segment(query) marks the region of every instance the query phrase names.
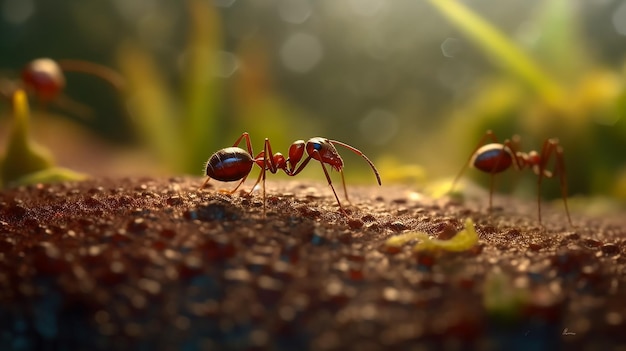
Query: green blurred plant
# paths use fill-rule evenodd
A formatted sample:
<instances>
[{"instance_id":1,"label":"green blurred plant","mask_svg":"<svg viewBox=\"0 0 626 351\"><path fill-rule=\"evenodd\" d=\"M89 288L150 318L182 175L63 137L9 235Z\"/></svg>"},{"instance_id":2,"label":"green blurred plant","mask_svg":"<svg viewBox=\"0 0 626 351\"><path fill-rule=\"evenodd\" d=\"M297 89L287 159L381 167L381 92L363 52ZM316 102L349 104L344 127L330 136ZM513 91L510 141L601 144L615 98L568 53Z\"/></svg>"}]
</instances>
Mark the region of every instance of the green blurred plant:
<instances>
[{"instance_id":1,"label":"green blurred plant","mask_svg":"<svg viewBox=\"0 0 626 351\"><path fill-rule=\"evenodd\" d=\"M464 105L454 111L446 131L446 140L458 140L457 146L449 158L463 163L479 138L488 129L493 130L499 138L504 139L518 133L523 137L522 147L527 150L540 148L543 140L549 137L558 137L565 150L568 183L571 194L601 194L626 199L626 160L623 154L626 137L626 91L624 81L626 71L621 67L612 69L603 67L590 56L582 36L578 31L576 4L567 0L550 0L544 3L530 30L541 33L540 39L526 47L513 41L457 0L429 0L433 5L502 68L506 74L494 76L482 82ZM550 197L559 197L559 191L557 182L547 182L544 194ZM475 178L484 183L488 177Z\"/></svg>"},{"instance_id":2,"label":"green blurred plant","mask_svg":"<svg viewBox=\"0 0 626 351\"><path fill-rule=\"evenodd\" d=\"M30 136L30 113L26 93L22 90L18 90L13 93L12 100L14 119L7 146L6 153L0 163L0 188L26 184L43 183L68 180L84 180L86 176L68 169L55 166L54 158L48 150L32 140Z\"/></svg>"},{"instance_id":3,"label":"green blurred plant","mask_svg":"<svg viewBox=\"0 0 626 351\"><path fill-rule=\"evenodd\" d=\"M180 66L180 86L171 86L166 76L168 72L158 66L156 57L141 45L141 41L129 39L118 48L118 61L124 81L124 88L121 92L127 99L127 105L134 124L142 140L142 146L156 158L148 172L161 172L167 174L200 174L204 163L211 154L219 149L230 146L243 131L251 133L256 153L260 153L264 138L269 138L276 151L285 151L293 140L290 131L307 129L311 123L299 118L302 114L275 92L272 85L268 47L259 37L247 37L236 44L233 54L223 52L221 15L211 3L201 0L186 0L188 19L187 42L182 50ZM83 179L80 175L54 167L50 153L34 144L27 136L27 124L23 128L17 123L1 176L5 185L73 179ZM236 60L234 73L226 79L217 75L223 62L219 61L225 54ZM27 122L28 113L16 112L16 116L27 116L18 120ZM17 103L18 108L25 105Z\"/></svg>"},{"instance_id":4,"label":"green blurred plant","mask_svg":"<svg viewBox=\"0 0 626 351\"><path fill-rule=\"evenodd\" d=\"M528 288L521 288L514 285L511 277L506 273L497 268L486 274L483 289L483 305L489 317L501 323L514 323L519 320L523 312L524 307L528 305L530 296Z\"/></svg>"},{"instance_id":5,"label":"green blurred plant","mask_svg":"<svg viewBox=\"0 0 626 351\"><path fill-rule=\"evenodd\" d=\"M286 118L294 112L272 91L268 71L269 63L265 56L266 46L242 43L237 54L239 68L232 80L233 86L231 90L226 80L214 75L218 69L222 35L220 15L209 2L198 0L186 0L190 17L188 40L186 46L181 80L183 88L169 86L162 71L158 68L153 57L136 42L128 42L120 48L118 58L121 69L129 84L130 112L145 143L168 172L197 174L202 170L202 165L213 152L231 145L242 132L247 131L251 134L258 153L265 137L271 138L273 145L283 146L287 141L289 128L298 124L298 119Z\"/></svg>"}]
</instances>

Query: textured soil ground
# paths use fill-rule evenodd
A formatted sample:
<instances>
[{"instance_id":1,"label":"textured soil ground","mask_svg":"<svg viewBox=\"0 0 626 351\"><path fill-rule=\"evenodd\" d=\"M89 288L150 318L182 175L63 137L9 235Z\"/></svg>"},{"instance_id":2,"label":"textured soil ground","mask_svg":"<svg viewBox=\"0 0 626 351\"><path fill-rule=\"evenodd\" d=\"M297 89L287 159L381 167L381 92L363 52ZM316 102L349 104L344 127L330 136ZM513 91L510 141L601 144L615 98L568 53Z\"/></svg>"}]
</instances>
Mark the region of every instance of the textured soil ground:
<instances>
[{"instance_id":1,"label":"textured soil ground","mask_svg":"<svg viewBox=\"0 0 626 351\"><path fill-rule=\"evenodd\" d=\"M404 187L349 187L352 205L345 205L350 217L342 216L326 184L310 182L269 182L265 219L260 195L241 193L229 195L215 190L233 186L216 183L199 192L200 178L148 179L126 178L23 187L0 192L0 343L2 350L421 350L625 350L626 339L626 219L600 219L574 215L574 227L569 225L561 207L544 209L544 228L537 223L535 205L504 198L493 199L500 206L489 214L484 210L487 196L476 202L429 198ZM422 230L445 240L461 229L466 218L473 218L481 241L466 252L413 252L410 244L398 250L385 247L385 239L405 231Z\"/></svg>"}]
</instances>

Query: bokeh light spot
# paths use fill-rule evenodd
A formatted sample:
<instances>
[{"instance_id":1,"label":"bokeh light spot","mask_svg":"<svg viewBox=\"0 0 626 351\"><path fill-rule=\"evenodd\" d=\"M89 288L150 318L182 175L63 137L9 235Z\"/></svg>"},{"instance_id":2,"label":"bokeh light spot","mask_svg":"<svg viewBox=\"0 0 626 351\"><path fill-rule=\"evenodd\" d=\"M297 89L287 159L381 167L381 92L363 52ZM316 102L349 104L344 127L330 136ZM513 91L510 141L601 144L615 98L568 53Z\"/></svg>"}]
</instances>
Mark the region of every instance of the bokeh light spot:
<instances>
[{"instance_id":1,"label":"bokeh light spot","mask_svg":"<svg viewBox=\"0 0 626 351\"><path fill-rule=\"evenodd\" d=\"M323 55L323 48L318 38L312 35L304 33L294 33L289 36L280 49L280 57L285 67L289 70L299 73L306 73L315 67L319 62Z\"/></svg>"},{"instance_id":2,"label":"bokeh light spot","mask_svg":"<svg viewBox=\"0 0 626 351\"><path fill-rule=\"evenodd\" d=\"M133 1L119 0L115 0L114 3L119 12L123 16L129 21L133 22L149 13L152 13L156 7L155 0L137 0Z\"/></svg>"},{"instance_id":3,"label":"bokeh light spot","mask_svg":"<svg viewBox=\"0 0 626 351\"><path fill-rule=\"evenodd\" d=\"M621 34L622 35L626 35L626 2L622 2L618 8L617 8L613 14L612 19L613 25L617 33Z\"/></svg>"},{"instance_id":4,"label":"bokeh light spot","mask_svg":"<svg viewBox=\"0 0 626 351\"><path fill-rule=\"evenodd\" d=\"M378 14L382 9L384 4L384 0L351 0L350 2L353 12L358 15L365 17L372 17Z\"/></svg>"},{"instance_id":5,"label":"bokeh light spot","mask_svg":"<svg viewBox=\"0 0 626 351\"><path fill-rule=\"evenodd\" d=\"M214 0L214 5L218 7L226 8L230 7L234 4L236 0Z\"/></svg>"},{"instance_id":6,"label":"bokeh light spot","mask_svg":"<svg viewBox=\"0 0 626 351\"><path fill-rule=\"evenodd\" d=\"M310 16L312 11L310 4L307 0L283 0L278 4L278 9L280 17L286 22L296 24L300 24L305 22Z\"/></svg>"},{"instance_id":7,"label":"bokeh light spot","mask_svg":"<svg viewBox=\"0 0 626 351\"><path fill-rule=\"evenodd\" d=\"M462 50L462 44L460 39L456 38L448 38L444 40L444 41L441 45L441 49L444 56L449 58L453 58L459 54Z\"/></svg>"},{"instance_id":8,"label":"bokeh light spot","mask_svg":"<svg viewBox=\"0 0 626 351\"><path fill-rule=\"evenodd\" d=\"M218 64L216 70L216 76L224 78L228 78L229 77L236 72L239 66L239 61L236 55L232 53L223 51L216 52Z\"/></svg>"},{"instance_id":9,"label":"bokeh light spot","mask_svg":"<svg viewBox=\"0 0 626 351\"><path fill-rule=\"evenodd\" d=\"M364 138L373 144L379 145L383 145L389 142L397 135L398 129L398 119L396 115L388 111L380 109L373 109L367 113L367 115L359 122L359 129Z\"/></svg>"},{"instance_id":10,"label":"bokeh light spot","mask_svg":"<svg viewBox=\"0 0 626 351\"><path fill-rule=\"evenodd\" d=\"M208 52L203 49L195 49L202 51L194 53L199 56L213 55L213 59L206 63L207 65L211 65L212 69L206 71L206 75L202 78L206 81L212 80L216 77L223 78L229 78L240 68L241 64L238 56L233 53L225 51ZM185 51L178 56L177 64L180 71L184 71L189 69L190 59L193 59L189 56L194 54L193 52Z\"/></svg>"},{"instance_id":11,"label":"bokeh light spot","mask_svg":"<svg viewBox=\"0 0 626 351\"><path fill-rule=\"evenodd\" d=\"M164 47L168 41L172 32L173 23L165 12L154 11L150 12L146 11L136 22L138 34L142 41L150 44L155 47Z\"/></svg>"},{"instance_id":12,"label":"bokeh light spot","mask_svg":"<svg viewBox=\"0 0 626 351\"><path fill-rule=\"evenodd\" d=\"M1 7L2 11L2 16L5 21L12 24L18 24L22 23L32 16L35 10L35 6L32 0L4 0Z\"/></svg>"}]
</instances>

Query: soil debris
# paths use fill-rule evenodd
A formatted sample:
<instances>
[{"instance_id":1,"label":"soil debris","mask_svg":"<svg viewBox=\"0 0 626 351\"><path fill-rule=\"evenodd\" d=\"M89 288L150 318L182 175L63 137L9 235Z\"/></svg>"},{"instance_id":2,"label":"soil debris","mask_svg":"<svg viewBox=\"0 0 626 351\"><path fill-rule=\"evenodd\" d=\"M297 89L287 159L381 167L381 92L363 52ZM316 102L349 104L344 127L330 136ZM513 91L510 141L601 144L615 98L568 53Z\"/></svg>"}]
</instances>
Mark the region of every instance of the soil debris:
<instances>
[{"instance_id":1,"label":"soil debris","mask_svg":"<svg viewBox=\"0 0 626 351\"><path fill-rule=\"evenodd\" d=\"M215 190L228 186L217 182L198 192L202 179L177 177L168 179L140 178L98 179L82 182L20 187L0 192L0 342L7 350L72 349L108 350L143 349L166 350L406 350L410 349L489 350L575 350L616 349L626 342L626 296L625 221L576 216L575 227L570 227L561 211L544 208L545 228L536 223L532 204L499 197L502 208L490 214L483 211L486 204L432 199L404 187L349 187L352 203L344 205L350 217L343 216L326 184L267 181L266 217L259 194L240 193L229 195ZM479 244L460 252L434 251L414 252L411 244L392 247L383 245L390 237L412 231L427 233L437 240L451 240L467 220L474 223Z\"/></svg>"}]
</instances>

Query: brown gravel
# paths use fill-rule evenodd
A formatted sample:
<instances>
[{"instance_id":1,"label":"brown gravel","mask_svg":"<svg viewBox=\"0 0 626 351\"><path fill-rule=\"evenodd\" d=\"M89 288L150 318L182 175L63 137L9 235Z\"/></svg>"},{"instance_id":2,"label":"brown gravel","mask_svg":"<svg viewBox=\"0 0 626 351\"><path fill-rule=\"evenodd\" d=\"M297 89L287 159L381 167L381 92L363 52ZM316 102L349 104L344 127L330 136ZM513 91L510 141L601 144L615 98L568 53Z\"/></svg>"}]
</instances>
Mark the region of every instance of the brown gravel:
<instances>
[{"instance_id":1,"label":"brown gravel","mask_svg":"<svg viewBox=\"0 0 626 351\"><path fill-rule=\"evenodd\" d=\"M350 218L343 217L325 184L310 182L268 182L267 213L263 219L263 201L257 193L222 194L215 189L232 186L213 182L205 191L197 191L201 178L124 178L24 187L0 192L0 345L6 350L142 350L406 350L429 349L458 350L616 350L626 342L626 220L574 216L575 227L570 227L561 208L545 208L543 228L536 221L534 204L497 197L494 202L502 206L488 214L483 210L487 197L476 203L429 198L403 187L349 187L353 205L346 205ZM386 249L383 242L392 235L412 230L422 230L446 240L462 229L466 217L474 219L481 243L463 253L412 253L410 245L399 249Z\"/></svg>"}]
</instances>

